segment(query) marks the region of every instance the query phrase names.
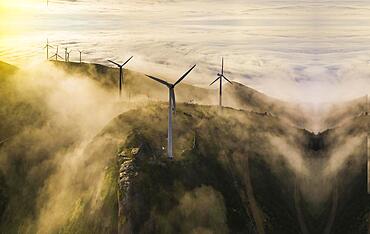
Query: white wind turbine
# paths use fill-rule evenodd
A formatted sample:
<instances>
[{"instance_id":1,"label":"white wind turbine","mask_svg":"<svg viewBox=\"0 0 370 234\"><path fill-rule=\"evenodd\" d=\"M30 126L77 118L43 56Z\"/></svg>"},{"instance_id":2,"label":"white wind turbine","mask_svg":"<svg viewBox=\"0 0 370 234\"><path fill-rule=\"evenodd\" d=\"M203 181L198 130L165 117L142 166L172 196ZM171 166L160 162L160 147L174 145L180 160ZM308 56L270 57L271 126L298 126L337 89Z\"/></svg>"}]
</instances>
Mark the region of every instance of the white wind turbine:
<instances>
[{"instance_id":1,"label":"white wind turbine","mask_svg":"<svg viewBox=\"0 0 370 234\"><path fill-rule=\"evenodd\" d=\"M68 53L68 48L65 48L65 62L69 62L69 55L72 50L71 49Z\"/></svg>"},{"instance_id":2,"label":"white wind turbine","mask_svg":"<svg viewBox=\"0 0 370 234\"><path fill-rule=\"evenodd\" d=\"M82 53L84 53L84 51L80 50L78 50L79 54L79 60L81 64L82 62Z\"/></svg>"},{"instance_id":3,"label":"white wind turbine","mask_svg":"<svg viewBox=\"0 0 370 234\"><path fill-rule=\"evenodd\" d=\"M167 145L168 157L169 159L173 159L173 134L172 117L172 113L176 114L176 106L175 93L174 89L176 85L180 83L194 68L197 65L193 65L190 69L173 84L167 82L158 78L149 75L145 75L148 77L158 82L167 86L169 90L169 98L168 119L168 147Z\"/></svg>"},{"instance_id":4,"label":"white wind turbine","mask_svg":"<svg viewBox=\"0 0 370 234\"><path fill-rule=\"evenodd\" d=\"M44 45L44 50L46 47L46 57L48 61L49 58L49 48L55 48L49 44L48 40L47 38L47 42L45 46Z\"/></svg>"},{"instance_id":5,"label":"white wind turbine","mask_svg":"<svg viewBox=\"0 0 370 234\"><path fill-rule=\"evenodd\" d=\"M51 60L54 56L55 58L55 60L58 61L58 58L64 59L58 54L58 45L56 48L56 53L52 56L50 58Z\"/></svg>"},{"instance_id":6,"label":"white wind turbine","mask_svg":"<svg viewBox=\"0 0 370 234\"><path fill-rule=\"evenodd\" d=\"M230 83L231 85L232 83L232 82L224 76L224 60L222 57L222 64L221 73L217 73L218 78L211 83L210 86L216 82L218 80L220 81L219 86L219 106L222 107L222 79L224 79Z\"/></svg>"},{"instance_id":7,"label":"white wind turbine","mask_svg":"<svg viewBox=\"0 0 370 234\"><path fill-rule=\"evenodd\" d=\"M108 60L109 62L114 64L119 67L119 72L120 70L119 77L119 97L121 97L122 88L123 80L123 66L129 62L133 57L132 55L127 61L122 64L119 64L111 60Z\"/></svg>"}]
</instances>

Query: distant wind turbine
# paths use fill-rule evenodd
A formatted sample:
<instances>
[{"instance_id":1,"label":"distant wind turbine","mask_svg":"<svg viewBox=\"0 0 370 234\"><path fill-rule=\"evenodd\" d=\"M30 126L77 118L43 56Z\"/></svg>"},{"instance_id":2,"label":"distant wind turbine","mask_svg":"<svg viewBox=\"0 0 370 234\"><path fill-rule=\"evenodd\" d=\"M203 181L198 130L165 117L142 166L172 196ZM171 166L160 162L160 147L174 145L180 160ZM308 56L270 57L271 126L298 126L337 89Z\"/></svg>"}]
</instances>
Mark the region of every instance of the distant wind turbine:
<instances>
[{"instance_id":1,"label":"distant wind turbine","mask_svg":"<svg viewBox=\"0 0 370 234\"><path fill-rule=\"evenodd\" d=\"M63 59L58 53L58 45L56 48L56 53L52 56L50 58L51 60L54 56L55 58L55 60L58 61L58 58Z\"/></svg>"},{"instance_id":2,"label":"distant wind turbine","mask_svg":"<svg viewBox=\"0 0 370 234\"><path fill-rule=\"evenodd\" d=\"M193 65L190 69L173 84L167 82L158 78L149 75L145 75L148 77L158 82L167 86L169 90L169 98L168 119L168 147L167 145L168 157L169 159L173 159L173 139L172 134L173 136L172 116L173 113L176 114L176 108L175 93L174 89L176 85L180 83L194 68L197 65Z\"/></svg>"},{"instance_id":3,"label":"distant wind turbine","mask_svg":"<svg viewBox=\"0 0 370 234\"><path fill-rule=\"evenodd\" d=\"M65 62L69 62L69 55L72 50L71 49L68 53L68 48L65 48Z\"/></svg>"},{"instance_id":4,"label":"distant wind turbine","mask_svg":"<svg viewBox=\"0 0 370 234\"><path fill-rule=\"evenodd\" d=\"M211 83L210 86L216 82L218 80L220 81L219 86L220 84L219 89L219 106L222 107L222 80L223 78L231 84L232 84L232 82L224 76L224 60L222 57L222 64L221 73L217 73L218 78Z\"/></svg>"},{"instance_id":5,"label":"distant wind turbine","mask_svg":"<svg viewBox=\"0 0 370 234\"><path fill-rule=\"evenodd\" d=\"M110 60L108 60L109 62L114 64L119 67L119 72L120 70L119 77L119 97L121 97L122 90L123 78L123 66L129 62L133 57L132 55L127 61L122 64L122 65Z\"/></svg>"},{"instance_id":6,"label":"distant wind turbine","mask_svg":"<svg viewBox=\"0 0 370 234\"><path fill-rule=\"evenodd\" d=\"M48 40L47 38L47 42L45 46L44 45L44 50L46 47L46 60L50 59L49 58L49 48L55 48L49 44Z\"/></svg>"},{"instance_id":7,"label":"distant wind turbine","mask_svg":"<svg viewBox=\"0 0 370 234\"><path fill-rule=\"evenodd\" d=\"M70 60L70 54L72 51L71 49L68 53L67 51L67 62L71 61Z\"/></svg>"},{"instance_id":8,"label":"distant wind turbine","mask_svg":"<svg viewBox=\"0 0 370 234\"><path fill-rule=\"evenodd\" d=\"M82 62L82 55L83 51L82 50L78 50L79 54L79 60L81 64Z\"/></svg>"}]
</instances>

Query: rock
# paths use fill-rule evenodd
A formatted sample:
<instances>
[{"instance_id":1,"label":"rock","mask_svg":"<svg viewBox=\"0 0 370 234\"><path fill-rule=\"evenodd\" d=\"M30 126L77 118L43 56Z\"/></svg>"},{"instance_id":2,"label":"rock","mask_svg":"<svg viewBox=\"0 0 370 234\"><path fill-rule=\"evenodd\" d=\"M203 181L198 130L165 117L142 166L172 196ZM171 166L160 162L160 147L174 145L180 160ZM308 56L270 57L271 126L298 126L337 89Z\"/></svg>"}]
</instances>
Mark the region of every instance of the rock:
<instances>
[{"instance_id":1,"label":"rock","mask_svg":"<svg viewBox=\"0 0 370 234\"><path fill-rule=\"evenodd\" d=\"M141 148L132 148L131 152L133 156L134 155L135 155L139 153L140 149Z\"/></svg>"},{"instance_id":2,"label":"rock","mask_svg":"<svg viewBox=\"0 0 370 234\"><path fill-rule=\"evenodd\" d=\"M124 150L123 150L117 155L120 157L127 157L127 152Z\"/></svg>"}]
</instances>

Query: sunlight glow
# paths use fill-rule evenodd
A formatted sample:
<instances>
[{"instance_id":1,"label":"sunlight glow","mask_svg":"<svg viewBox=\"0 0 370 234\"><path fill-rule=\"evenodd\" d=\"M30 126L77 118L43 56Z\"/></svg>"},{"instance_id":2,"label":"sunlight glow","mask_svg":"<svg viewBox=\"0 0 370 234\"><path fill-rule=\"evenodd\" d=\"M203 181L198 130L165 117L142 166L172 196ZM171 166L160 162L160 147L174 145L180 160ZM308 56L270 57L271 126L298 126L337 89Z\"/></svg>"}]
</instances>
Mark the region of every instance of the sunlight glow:
<instances>
[{"instance_id":1,"label":"sunlight glow","mask_svg":"<svg viewBox=\"0 0 370 234\"><path fill-rule=\"evenodd\" d=\"M46 0L0 0L0 8L5 9L25 8L30 8L28 9L40 7L38 6L41 4L45 4L46 6Z\"/></svg>"}]
</instances>

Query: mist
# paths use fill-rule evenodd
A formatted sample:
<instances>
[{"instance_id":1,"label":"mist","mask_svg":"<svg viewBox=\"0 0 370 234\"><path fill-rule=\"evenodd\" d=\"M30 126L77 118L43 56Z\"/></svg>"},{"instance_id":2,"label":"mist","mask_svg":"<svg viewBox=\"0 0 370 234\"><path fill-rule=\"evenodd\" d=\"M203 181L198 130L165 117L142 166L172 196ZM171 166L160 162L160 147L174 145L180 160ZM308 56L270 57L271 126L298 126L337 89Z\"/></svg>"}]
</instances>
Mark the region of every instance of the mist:
<instances>
[{"instance_id":1,"label":"mist","mask_svg":"<svg viewBox=\"0 0 370 234\"><path fill-rule=\"evenodd\" d=\"M136 62L129 64L130 69L175 79L182 75L181 71L197 63L197 69L188 81L199 86L207 86L214 78L220 67L221 57L225 57L225 73L229 78L274 97L288 101L316 104L349 100L369 93L369 47L366 42L369 35L368 13L369 3L365 1L327 1L319 5L316 1L251 1L247 3L237 0L226 3L218 1L176 1L105 1L95 1L93 5L88 1L50 1L48 8L41 2L36 3L38 7L22 8L22 17L13 17L1 23L2 33L0 40L0 59L19 64L32 60L44 60L43 45L48 37L50 44L72 49L71 61L78 61L78 49L84 50L83 60L108 65L107 59L121 61L133 55Z\"/></svg>"},{"instance_id":2,"label":"mist","mask_svg":"<svg viewBox=\"0 0 370 234\"><path fill-rule=\"evenodd\" d=\"M44 64L34 64L24 67L8 80L14 88L10 97L4 97L13 100L7 104L21 103L32 110L18 108L17 112L1 113L6 118L18 118L23 116L28 119L29 124L14 127L20 129L14 135L10 135L6 144L1 147L1 173L4 177L11 191L18 190L7 198L9 203L8 217L19 217L15 220L9 220L8 225L15 222L22 227L19 231L25 232L52 233L67 227L77 219L88 205L90 215L101 212L102 201L107 197L111 188L106 188L108 168L116 166L111 155L107 153L113 149L104 149L100 155L89 156L89 149L100 146L99 144L89 145L94 136L115 116L130 108L118 102L116 93L111 90L102 88L98 83L82 75L71 75L57 68L50 63ZM110 144L120 139L109 139ZM17 214L20 209L26 210ZM12 226L7 226L9 231Z\"/></svg>"}]
</instances>

